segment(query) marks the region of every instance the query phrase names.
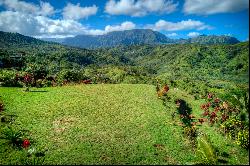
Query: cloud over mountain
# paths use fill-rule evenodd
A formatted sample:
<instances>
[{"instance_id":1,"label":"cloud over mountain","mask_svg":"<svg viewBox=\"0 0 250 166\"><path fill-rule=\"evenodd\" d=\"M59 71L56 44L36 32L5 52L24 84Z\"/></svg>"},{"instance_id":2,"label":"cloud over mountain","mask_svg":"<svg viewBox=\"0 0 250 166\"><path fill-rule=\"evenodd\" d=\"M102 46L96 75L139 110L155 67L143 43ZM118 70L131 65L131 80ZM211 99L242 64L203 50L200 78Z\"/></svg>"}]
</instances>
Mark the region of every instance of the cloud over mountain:
<instances>
[{"instance_id":1,"label":"cloud over mountain","mask_svg":"<svg viewBox=\"0 0 250 166\"><path fill-rule=\"evenodd\" d=\"M195 37L199 36L201 34L197 32L191 32L187 34L187 36L192 38Z\"/></svg>"},{"instance_id":2,"label":"cloud over mountain","mask_svg":"<svg viewBox=\"0 0 250 166\"><path fill-rule=\"evenodd\" d=\"M194 29L197 30L212 29L213 27L204 23L200 21L189 19L187 20L183 20L179 22L171 22L163 20L160 20L158 21L154 24L150 24L145 26L146 28L150 28L156 30L174 31L186 30L190 30Z\"/></svg>"}]
</instances>

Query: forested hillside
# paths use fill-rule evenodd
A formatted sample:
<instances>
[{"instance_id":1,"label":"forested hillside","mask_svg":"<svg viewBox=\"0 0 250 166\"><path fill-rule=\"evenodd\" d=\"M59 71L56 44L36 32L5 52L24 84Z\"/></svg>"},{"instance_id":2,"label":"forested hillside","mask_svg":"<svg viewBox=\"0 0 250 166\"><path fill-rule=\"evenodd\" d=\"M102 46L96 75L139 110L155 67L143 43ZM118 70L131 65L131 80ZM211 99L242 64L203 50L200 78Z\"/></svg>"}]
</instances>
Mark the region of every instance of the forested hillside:
<instances>
[{"instance_id":1,"label":"forested hillside","mask_svg":"<svg viewBox=\"0 0 250 166\"><path fill-rule=\"evenodd\" d=\"M32 38L23 36L18 34L4 33L2 42L2 46L0 50L0 65L2 69L9 69L14 68L19 71L26 71L26 70L39 72L41 69L48 76L56 77L62 75L62 80L75 81L85 79L90 79L96 82L117 83L125 82L130 83L153 83L157 79L171 81L180 86L185 87L190 83L197 91L204 88L195 87L200 85L222 88L227 82L247 84L249 77L249 72L248 68L249 56L249 42L246 42L233 45L200 45L198 44L144 45L119 46L111 48L101 48L93 50L83 49L60 45L60 44L45 42ZM74 73L74 78L65 78L68 72Z\"/></svg>"}]
</instances>

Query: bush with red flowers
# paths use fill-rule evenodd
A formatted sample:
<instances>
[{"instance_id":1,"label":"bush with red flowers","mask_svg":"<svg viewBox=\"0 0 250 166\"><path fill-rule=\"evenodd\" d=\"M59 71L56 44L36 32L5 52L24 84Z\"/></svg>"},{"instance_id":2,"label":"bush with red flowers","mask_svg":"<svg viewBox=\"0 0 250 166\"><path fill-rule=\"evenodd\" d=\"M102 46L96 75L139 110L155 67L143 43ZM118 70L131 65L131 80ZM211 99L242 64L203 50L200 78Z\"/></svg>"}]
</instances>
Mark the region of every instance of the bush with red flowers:
<instances>
[{"instance_id":1,"label":"bush with red flowers","mask_svg":"<svg viewBox=\"0 0 250 166\"><path fill-rule=\"evenodd\" d=\"M210 92L207 96L207 100L208 98L209 100L213 98L213 94L211 93Z\"/></svg>"},{"instance_id":2,"label":"bush with red flowers","mask_svg":"<svg viewBox=\"0 0 250 166\"><path fill-rule=\"evenodd\" d=\"M29 87L33 84L34 78L32 74L28 73L26 73L23 78L23 82L25 90L25 91L29 91Z\"/></svg>"},{"instance_id":3,"label":"bush with red flowers","mask_svg":"<svg viewBox=\"0 0 250 166\"><path fill-rule=\"evenodd\" d=\"M248 99L249 99L248 95L243 96L242 98L236 96L238 95L235 94L231 96L234 96L230 99L235 99L230 102L228 101L224 101L220 99L211 93L209 93L207 99L207 103L202 104L200 107L203 111L202 116L206 118L208 122L212 125L216 123L218 123L223 133L228 135L228 136L234 140L236 140L236 143L244 148L248 147L249 145L249 141L247 141L249 137L247 134L245 134L248 129L249 124L248 119L244 116L244 112L248 112ZM204 122L203 120L202 123Z\"/></svg>"},{"instance_id":4,"label":"bush with red flowers","mask_svg":"<svg viewBox=\"0 0 250 166\"><path fill-rule=\"evenodd\" d=\"M166 83L161 89L158 87L159 90L157 92L158 97L162 97L162 96L166 95L169 90L169 87ZM158 84L158 86L159 86L159 85Z\"/></svg>"},{"instance_id":5,"label":"bush with red flowers","mask_svg":"<svg viewBox=\"0 0 250 166\"><path fill-rule=\"evenodd\" d=\"M208 102L201 105L200 107L204 112L202 114L203 117L206 117L211 125L218 121L219 115L222 110L221 104L221 100L218 98L216 97L214 100L215 95L211 93L208 93L207 98Z\"/></svg>"}]
</instances>

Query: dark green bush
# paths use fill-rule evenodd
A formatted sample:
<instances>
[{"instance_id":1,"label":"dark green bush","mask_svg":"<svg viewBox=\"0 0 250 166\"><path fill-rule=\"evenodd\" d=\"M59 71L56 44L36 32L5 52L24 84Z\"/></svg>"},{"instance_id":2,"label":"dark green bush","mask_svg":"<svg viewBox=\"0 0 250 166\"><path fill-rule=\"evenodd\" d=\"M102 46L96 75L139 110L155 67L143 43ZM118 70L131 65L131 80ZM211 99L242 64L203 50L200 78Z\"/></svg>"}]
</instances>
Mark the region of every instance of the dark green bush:
<instances>
[{"instance_id":1,"label":"dark green bush","mask_svg":"<svg viewBox=\"0 0 250 166\"><path fill-rule=\"evenodd\" d=\"M3 86L11 87L14 86L21 86L19 82L18 81L17 76L18 72L14 70L0 70L0 84Z\"/></svg>"},{"instance_id":2,"label":"dark green bush","mask_svg":"<svg viewBox=\"0 0 250 166\"><path fill-rule=\"evenodd\" d=\"M75 70L67 70L65 69L63 70L58 73L57 73L56 77L56 81L60 84L64 82L64 81L71 82L75 82L80 81L82 77L81 76L80 72Z\"/></svg>"},{"instance_id":3,"label":"dark green bush","mask_svg":"<svg viewBox=\"0 0 250 166\"><path fill-rule=\"evenodd\" d=\"M17 130L12 127L8 126L5 126L2 130L0 137L0 139L4 139L5 140L10 144L14 145L15 146L21 146L22 144L23 131Z\"/></svg>"}]
</instances>

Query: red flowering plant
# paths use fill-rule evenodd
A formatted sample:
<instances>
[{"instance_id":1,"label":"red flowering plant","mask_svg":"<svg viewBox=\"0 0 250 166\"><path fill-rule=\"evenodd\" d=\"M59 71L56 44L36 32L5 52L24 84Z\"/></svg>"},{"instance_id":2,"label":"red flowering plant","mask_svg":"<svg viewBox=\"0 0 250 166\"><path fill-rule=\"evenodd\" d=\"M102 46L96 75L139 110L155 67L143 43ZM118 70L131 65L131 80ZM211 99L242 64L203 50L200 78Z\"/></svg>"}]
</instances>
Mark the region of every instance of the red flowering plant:
<instances>
[{"instance_id":1,"label":"red flowering plant","mask_svg":"<svg viewBox=\"0 0 250 166\"><path fill-rule=\"evenodd\" d=\"M213 94L212 93L208 93L207 98L208 100L212 100L213 96Z\"/></svg>"},{"instance_id":2,"label":"red flowering plant","mask_svg":"<svg viewBox=\"0 0 250 166\"><path fill-rule=\"evenodd\" d=\"M25 91L29 91L29 88L32 84L34 80L34 78L32 74L28 73L27 73L23 76L22 83L23 81L23 85L25 89Z\"/></svg>"},{"instance_id":3,"label":"red flowering plant","mask_svg":"<svg viewBox=\"0 0 250 166\"><path fill-rule=\"evenodd\" d=\"M30 146L30 142L29 139L24 139L22 143L22 147L24 148L28 148Z\"/></svg>"},{"instance_id":4,"label":"red flowering plant","mask_svg":"<svg viewBox=\"0 0 250 166\"><path fill-rule=\"evenodd\" d=\"M200 107L204 112L203 111L202 116L206 118L211 125L212 125L216 122L220 122L222 123L228 119L230 114L232 111L229 106L227 102L223 101L217 97L213 94L212 93L208 93L207 98L207 103L202 104Z\"/></svg>"}]
</instances>

